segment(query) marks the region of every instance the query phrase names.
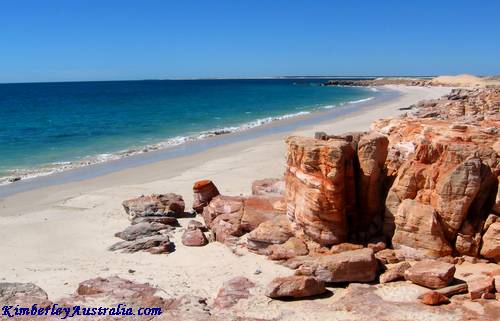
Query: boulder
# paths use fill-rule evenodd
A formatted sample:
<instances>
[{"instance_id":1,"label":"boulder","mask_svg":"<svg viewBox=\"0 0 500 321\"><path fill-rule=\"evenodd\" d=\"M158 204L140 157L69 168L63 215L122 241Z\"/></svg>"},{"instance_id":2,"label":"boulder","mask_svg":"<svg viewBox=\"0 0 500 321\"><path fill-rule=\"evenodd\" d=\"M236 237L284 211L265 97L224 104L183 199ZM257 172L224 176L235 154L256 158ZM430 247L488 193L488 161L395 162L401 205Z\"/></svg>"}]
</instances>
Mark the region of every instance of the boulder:
<instances>
[{"instance_id":1,"label":"boulder","mask_svg":"<svg viewBox=\"0 0 500 321\"><path fill-rule=\"evenodd\" d=\"M449 255L453 252L449 244L439 223L436 212L430 205L426 205L411 199L405 199L399 206L395 220L396 229L392 241L394 247L397 248L403 245L414 249L429 257L437 257Z\"/></svg>"},{"instance_id":2,"label":"boulder","mask_svg":"<svg viewBox=\"0 0 500 321\"><path fill-rule=\"evenodd\" d=\"M193 198L193 208L195 212L199 214L203 212L204 207L208 205L212 199L220 194L217 188L212 181L208 180L201 180L194 183L193 188L194 197Z\"/></svg>"},{"instance_id":3,"label":"boulder","mask_svg":"<svg viewBox=\"0 0 500 321\"><path fill-rule=\"evenodd\" d=\"M185 205L182 196L172 193L168 193L166 194L154 194L147 196L142 196L132 199L124 201L122 204L126 212L129 216L129 219L132 220L137 217L152 216L175 216L184 214Z\"/></svg>"},{"instance_id":4,"label":"boulder","mask_svg":"<svg viewBox=\"0 0 500 321\"><path fill-rule=\"evenodd\" d=\"M489 276L485 276L483 277L478 277L467 281L469 295L472 300L481 298L483 294L491 293L494 289L494 278Z\"/></svg>"},{"instance_id":5,"label":"boulder","mask_svg":"<svg viewBox=\"0 0 500 321\"><path fill-rule=\"evenodd\" d=\"M384 273L380 275L379 280L381 284L385 283L397 281L402 280L404 280L405 276L405 271L409 269L411 266L409 262L400 262L388 268Z\"/></svg>"},{"instance_id":6,"label":"boulder","mask_svg":"<svg viewBox=\"0 0 500 321\"><path fill-rule=\"evenodd\" d=\"M133 253L139 251L146 251L154 254L169 253L174 251L174 244L172 243L167 235L155 235L151 236L138 238L132 241L123 241L116 243L107 249L111 251L122 250L126 253Z\"/></svg>"},{"instance_id":7,"label":"boulder","mask_svg":"<svg viewBox=\"0 0 500 321\"><path fill-rule=\"evenodd\" d=\"M268 254L268 246L275 244L280 244L284 243L293 236L290 223L287 217L283 215L279 215L272 220L261 223L258 227L249 233L247 239L247 247L250 251L262 254Z\"/></svg>"},{"instance_id":8,"label":"boulder","mask_svg":"<svg viewBox=\"0 0 500 321\"><path fill-rule=\"evenodd\" d=\"M184 232L182 236L182 243L186 246L203 246L209 243L208 242L208 241L201 229L197 228L195 229L189 229Z\"/></svg>"},{"instance_id":9,"label":"boulder","mask_svg":"<svg viewBox=\"0 0 500 321\"><path fill-rule=\"evenodd\" d=\"M22 307L30 307L34 304L38 305L38 307L42 308L50 306L52 302L48 300L47 293L42 289L36 285L32 283L16 283L0 282L0 306L14 305L18 305Z\"/></svg>"},{"instance_id":10,"label":"boulder","mask_svg":"<svg viewBox=\"0 0 500 321\"><path fill-rule=\"evenodd\" d=\"M287 165L285 173L286 198L287 214L292 222L296 236L308 238L324 246L336 244L346 241L347 237L347 216L346 209L353 200L353 197L345 197L354 191L354 171L353 167L354 153L352 145L344 139L319 140L305 137L291 136L286 139L287 148Z\"/></svg>"},{"instance_id":11,"label":"boulder","mask_svg":"<svg viewBox=\"0 0 500 321\"><path fill-rule=\"evenodd\" d=\"M264 178L266 179L257 180L252 183L252 195L271 196L283 196L285 192L285 184L283 179L273 178Z\"/></svg>"},{"instance_id":12,"label":"boulder","mask_svg":"<svg viewBox=\"0 0 500 321\"><path fill-rule=\"evenodd\" d=\"M285 209L284 198L281 196L252 196L244 199L244 208L241 220L241 227L244 232L249 232L255 229L262 223L272 219L276 216L285 214Z\"/></svg>"},{"instance_id":13,"label":"boulder","mask_svg":"<svg viewBox=\"0 0 500 321\"><path fill-rule=\"evenodd\" d=\"M214 301L213 305L218 308L228 308L236 304L239 300L248 298L250 295L249 289L255 287L255 284L248 279L240 276L241 277L235 277L223 283L223 287L219 291Z\"/></svg>"},{"instance_id":14,"label":"boulder","mask_svg":"<svg viewBox=\"0 0 500 321\"><path fill-rule=\"evenodd\" d=\"M318 295L324 293L326 290L324 282L308 276L302 276L292 275L294 276L282 277L278 277L274 279L267 285L265 295L271 298L282 298L286 297L297 298L303 298Z\"/></svg>"},{"instance_id":15,"label":"boulder","mask_svg":"<svg viewBox=\"0 0 500 321\"><path fill-rule=\"evenodd\" d=\"M480 253L484 257L494 261L500 264L500 221L496 221L489 226L486 232L483 236L482 241L483 242Z\"/></svg>"},{"instance_id":16,"label":"boulder","mask_svg":"<svg viewBox=\"0 0 500 321\"><path fill-rule=\"evenodd\" d=\"M307 255L309 252L306 244L301 240L294 237L290 237L285 243L281 244L273 244L268 247L268 258L272 260L285 260L299 256Z\"/></svg>"},{"instance_id":17,"label":"boulder","mask_svg":"<svg viewBox=\"0 0 500 321\"><path fill-rule=\"evenodd\" d=\"M414 283L428 288L435 289L443 288L450 284L453 279L456 268L453 264L451 264L435 260L424 260L416 263L404 272L405 279Z\"/></svg>"},{"instance_id":18,"label":"boulder","mask_svg":"<svg viewBox=\"0 0 500 321\"><path fill-rule=\"evenodd\" d=\"M241 224L241 220L243 213L244 204L243 203L243 199L244 198L218 195L210 201L209 205L204 208L202 215L206 225L214 233L216 241L223 242L229 237L238 237L244 234Z\"/></svg>"},{"instance_id":19,"label":"boulder","mask_svg":"<svg viewBox=\"0 0 500 321\"><path fill-rule=\"evenodd\" d=\"M433 305L431 306L437 305L446 304L450 302L450 300L444 295L436 291L430 291L423 295L420 299L422 303L428 305Z\"/></svg>"},{"instance_id":20,"label":"boulder","mask_svg":"<svg viewBox=\"0 0 500 321\"><path fill-rule=\"evenodd\" d=\"M155 235L159 235L163 232L167 232L173 229L171 226L158 223L153 223L144 222L131 225L121 232L116 233L115 236L127 241L131 241L135 240L139 238L151 236Z\"/></svg>"},{"instance_id":21,"label":"boulder","mask_svg":"<svg viewBox=\"0 0 500 321\"><path fill-rule=\"evenodd\" d=\"M365 248L364 249L342 252L341 253L321 256L308 258L298 264L296 275L304 275L313 276L322 281L327 282L371 282L377 277L377 263L374 255L373 250Z\"/></svg>"}]
</instances>

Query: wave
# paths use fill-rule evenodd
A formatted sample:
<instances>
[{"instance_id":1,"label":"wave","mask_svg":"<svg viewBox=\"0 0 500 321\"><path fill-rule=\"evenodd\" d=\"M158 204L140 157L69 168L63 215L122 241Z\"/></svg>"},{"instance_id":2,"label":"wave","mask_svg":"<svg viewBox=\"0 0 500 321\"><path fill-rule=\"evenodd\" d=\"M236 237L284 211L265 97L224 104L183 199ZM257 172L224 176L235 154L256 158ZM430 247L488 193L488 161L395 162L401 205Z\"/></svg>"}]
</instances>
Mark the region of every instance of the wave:
<instances>
[{"instance_id":1,"label":"wave","mask_svg":"<svg viewBox=\"0 0 500 321\"><path fill-rule=\"evenodd\" d=\"M87 156L75 161L64 161L52 163L35 168L20 169L10 170L8 176L0 177L0 186L9 184L20 180L24 180L58 173L69 170L119 159L149 152L161 150L179 145L185 143L205 139L216 136L239 132L262 126L272 122L310 114L310 111L303 111L295 113L287 114L279 116L268 117L259 119L236 126L218 128L187 136L177 136L158 143L141 146L119 151L115 153L105 153L92 156Z\"/></svg>"},{"instance_id":2,"label":"wave","mask_svg":"<svg viewBox=\"0 0 500 321\"><path fill-rule=\"evenodd\" d=\"M368 98L357 100L348 102L349 104L353 104L358 103L369 101L375 98L376 97L368 97Z\"/></svg>"}]
</instances>

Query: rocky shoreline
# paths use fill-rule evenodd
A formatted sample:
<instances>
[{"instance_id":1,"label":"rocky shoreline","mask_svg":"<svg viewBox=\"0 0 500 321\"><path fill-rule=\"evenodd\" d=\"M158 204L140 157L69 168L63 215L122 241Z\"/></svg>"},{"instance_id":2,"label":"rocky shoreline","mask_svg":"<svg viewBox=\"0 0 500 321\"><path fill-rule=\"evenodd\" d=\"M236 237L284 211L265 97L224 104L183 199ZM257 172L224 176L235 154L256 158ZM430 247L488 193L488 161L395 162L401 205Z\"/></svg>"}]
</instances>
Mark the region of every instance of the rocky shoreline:
<instances>
[{"instance_id":1,"label":"rocky shoreline","mask_svg":"<svg viewBox=\"0 0 500 321\"><path fill-rule=\"evenodd\" d=\"M290 268L290 275L278 275L267 286L263 294L273 300L304 300L317 298L343 287L344 296L329 307L330 311L369 315L374 320L407 320L409 315L437 313L450 320L495 320L500 312L500 131L500 87L472 89L458 89L439 99L402 107L404 115L374 122L370 131L331 135L321 132L312 137L291 136L286 138L287 162L284 177L259 180L253 183L251 196L226 196L209 180L195 182L193 211L187 212L182 196L173 193L143 196L124 201L123 207L132 225L115 235L123 240L111 246L109 250L130 252L145 251L155 254L167 254L177 250L169 235L178 228L183 232L182 243L186 246L205 246L209 241L224 243L236 253L243 248ZM63 305L97 301L112 304L124 300L133 305L165 307L167 313L154 319L185 320L258 320L232 308L237 302L253 295L254 283L248 278L236 277L224 283L215 298L184 297L164 299L155 295L157 288L117 278L95 279L82 282L74 296L60 300ZM35 285L0 283L0 301L10 304L40 300L50 305L49 297ZM381 298L399 294L412 297L400 305L406 314L398 315L393 302ZM186 228L179 227L178 218L193 217ZM310 306L322 305L311 299Z\"/></svg>"}]
</instances>

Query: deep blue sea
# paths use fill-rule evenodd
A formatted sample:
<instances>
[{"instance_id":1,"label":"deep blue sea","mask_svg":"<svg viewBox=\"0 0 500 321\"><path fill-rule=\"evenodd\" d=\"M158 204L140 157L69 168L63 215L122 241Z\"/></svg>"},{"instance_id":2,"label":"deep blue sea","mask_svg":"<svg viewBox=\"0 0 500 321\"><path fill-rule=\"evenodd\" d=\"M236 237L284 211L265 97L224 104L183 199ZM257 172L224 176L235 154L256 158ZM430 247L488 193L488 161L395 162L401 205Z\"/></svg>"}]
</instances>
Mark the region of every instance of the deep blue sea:
<instances>
[{"instance_id":1,"label":"deep blue sea","mask_svg":"<svg viewBox=\"0 0 500 321\"><path fill-rule=\"evenodd\" d=\"M191 140L200 139L217 134L232 132L254 127L279 119L291 117L324 108L334 108L345 103L371 98L377 94L365 88L337 87L320 87L321 79L263 79L259 80L171 80L88 82L0 84L0 182L7 177L27 177L41 175L82 165L100 162L133 154L166 147Z\"/></svg>"}]
</instances>

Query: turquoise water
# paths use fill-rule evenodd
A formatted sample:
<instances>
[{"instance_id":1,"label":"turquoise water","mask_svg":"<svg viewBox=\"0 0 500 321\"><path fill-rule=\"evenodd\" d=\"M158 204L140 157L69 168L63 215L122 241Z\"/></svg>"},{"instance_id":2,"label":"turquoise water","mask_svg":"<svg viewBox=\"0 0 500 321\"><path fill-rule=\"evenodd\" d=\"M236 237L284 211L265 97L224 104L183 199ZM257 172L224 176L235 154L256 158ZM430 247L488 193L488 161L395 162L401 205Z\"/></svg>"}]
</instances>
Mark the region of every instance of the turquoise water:
<instances>
[{"instance_id":1,"label":"turquoise water","mask_svg":"<svg viewBox=\"0 0 500 321\"><path fill-rule=\"evenodd\" d=\"M331 108L348 102L368 99L377 94L365 88L335 87L325 87L318 85L325 80L303 79L267 79L263 80L175 80L153 81L87 82L17 84L0 84L0 178L9 176L24 177L35 176L78 166L109 160L219 134L243 130L276 120L306 113L323 108Z\"/></svg>"}]
</instances>

